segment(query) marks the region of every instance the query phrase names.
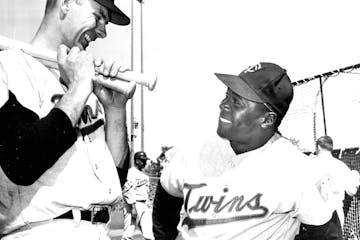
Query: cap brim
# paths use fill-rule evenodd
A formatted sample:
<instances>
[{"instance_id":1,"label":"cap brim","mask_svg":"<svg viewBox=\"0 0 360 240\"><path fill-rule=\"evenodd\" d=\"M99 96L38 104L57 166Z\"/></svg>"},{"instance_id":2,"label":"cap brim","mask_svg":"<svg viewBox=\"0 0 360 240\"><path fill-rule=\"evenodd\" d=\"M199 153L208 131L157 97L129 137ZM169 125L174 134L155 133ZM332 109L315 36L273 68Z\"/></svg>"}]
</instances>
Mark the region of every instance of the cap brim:
<instances>
[{"instance_id":1,"label":"cap brim","mask_svg":"<svg viewBox=\"0 0 360 240\"><path fill-rule=\"evenodd\" d=\"M126 25L130 24L130 20L128 16L123 13L112 1L102 0L94 0L96 1L103 6L104 6L108 9L110 17L110 22L117 25Z\"/></svg>"},{"instance_id":2,"label":"cap brim","mask_svg":"<svg viewBox=\"0 0 360 240\"><path fill-rule=\"evenodd\" d=\"M149 159L147 158L138 158L135 160L146 161Z\"/></svg>"},{"instance_id":3,"label":"cap brim","mask_svg":"<svg viewBox=\"0 0 360 240\"><path fill-rule=\"evenodd\" d=\"M246 99L251 101L260 103L264 103L266 101L263 101L249 85L241 78L239 76L226 74L215 73L216 77L220 80L229 88L234 92L240 96Z\"/></svg>"}]
</instances>

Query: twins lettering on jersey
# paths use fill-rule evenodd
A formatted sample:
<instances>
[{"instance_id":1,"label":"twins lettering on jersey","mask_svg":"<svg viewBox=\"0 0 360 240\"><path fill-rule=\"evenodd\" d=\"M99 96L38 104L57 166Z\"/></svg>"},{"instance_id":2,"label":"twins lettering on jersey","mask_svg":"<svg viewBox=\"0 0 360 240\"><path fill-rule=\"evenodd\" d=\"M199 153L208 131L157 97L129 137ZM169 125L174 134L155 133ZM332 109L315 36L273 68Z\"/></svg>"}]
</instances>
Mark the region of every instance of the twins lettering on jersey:
<instances>
[{"instance_id":1,"label":"twins lettering on jersey","mask_svg":"<svg viewBox=\"0 0 360 240\"><path fill-rule=\"evenodd\" d=\"M123 191L128 191L132 188L139 188L148 183L147 179L136 179L133 181L129 181L129 180L125 183Z\"/></svg>"},{"instance_id":2,"label":"twins lettering on jersey","mask_svg":"<svg viewBox=\"0 0 360 240\"><path fill-rule=\"evenodd\" d=\"M147 182L147 179L140 179L136 181L136 187L140 187L147 184L148 180Z\"/></svg>"},{"instance_id":3,"label":"twins lettering on jersey","mask_svg":"<svg viewBox=\"0 0 360 240\"><path fill-rule=\"evenodd\" d=\"M183 187L188 190L185 197L184 207L190 217L187 217L183 220L182 225L187 225L189 229L191 229L199 226L220 224L225 223L234 222L265 217L269 210L266 207L261 205L261 200L262 194L258 193L252 196L238 195L229 194L229 190L227 187L223 188L222 193L216 196L202 194L207 192L202 189L207 187L206 183L198 184L191 184L185 183ZM195 213L199 216L203 215L205 218L195 218L191 217ZM217 216L215 215L228 216L219 218L209 216Z\"/></svg>"}]
</instances>

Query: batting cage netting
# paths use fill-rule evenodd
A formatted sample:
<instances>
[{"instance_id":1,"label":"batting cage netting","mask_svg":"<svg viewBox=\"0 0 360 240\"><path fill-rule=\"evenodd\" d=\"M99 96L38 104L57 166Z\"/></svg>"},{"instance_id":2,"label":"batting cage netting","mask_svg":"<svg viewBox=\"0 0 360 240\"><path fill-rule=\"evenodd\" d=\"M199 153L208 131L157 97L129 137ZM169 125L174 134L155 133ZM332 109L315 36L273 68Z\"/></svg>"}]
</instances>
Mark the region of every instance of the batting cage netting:
<instances>
[{"instance_id":1,"label":"batting cage netting","mask_svg":"<svg viewBox=\"0 0 360 240\"><path fill-rule=\"evenodd\" d=\"M356 240L360 239L360 220L359 207L360 191L356 191L358 192L353 196L346 195L345 197L343 209L344 209L345 220L344 222L343 233L344 239ZM359 148L351 148L343 150L339 149L333 151L333 156L341 160L348 165L350 169L360 171L360 152Z\"/></svg>"},{"instance_id":2,"label":"batting cage netting","mask_svg":"<svg viewBox=\"0 0 360 240\"><path fill-rule=\"evenodd\" d=\"M299 81L293 82L294 88L294 98L287 115L280 127L280 131L284 136L288 138L303 152L316 152L316 139L327 134L334 140L334 148L333 155L347 164L350 169L360 171L360 153L359 149L360 145L360 126L359 122L360 118L360 64L359 64L319 75ZM344 239L360 239L360 211L359 207L360 191L352 197L346 195L344 202L344 206L345 220L343 229Z\"/></svg>"}]
</instances>

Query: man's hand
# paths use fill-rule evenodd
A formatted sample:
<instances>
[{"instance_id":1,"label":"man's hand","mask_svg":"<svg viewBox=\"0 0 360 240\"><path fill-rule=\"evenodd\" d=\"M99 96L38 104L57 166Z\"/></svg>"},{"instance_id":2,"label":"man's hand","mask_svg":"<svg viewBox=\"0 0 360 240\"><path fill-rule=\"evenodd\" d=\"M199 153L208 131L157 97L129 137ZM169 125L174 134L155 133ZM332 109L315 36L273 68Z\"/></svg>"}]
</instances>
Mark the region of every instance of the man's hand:
<instances>
[{"instance_id":1,"label":"man's hand","mask_svg":"<svg viewBox=\"0 0 360 240\"><path fill-rule=\"evenodd\" d=\"M67 88L66 92L59 102L57 102L55 106L65 112L69 118L73 126L75 126L82 112L86 102L89 96L93 90L93 86L92 79L95 72L94 67L93 60L92 56L84 51L80 51L79 47L74 47L70 49L64 45L59 45L58 50L57 59L60 73L63 84L65 84Z\"/></svg>"},{"instance_id":2,"label":"man's hand","mask_svg":"<svg viewBox=\"0 0 360 240\"><path fill-rule=\"evenodd\" d=\"M119 92L110 89L105 87L98 84L94 84L94 92L97 96L105 109L114 108L125 108L128 98L127 96ZM97 72L100 73L106 77L115 78L118 72L124 72L129 70L128 66L121 65L118 61L110 60L104 61L100 59L95 59L94 64ZM108 79L109 82L113 79ZM117 79L113 81L118 81Z\"/></svg>"},{"instance_id":3,"label":"man's hand","mask_svg":"<svg viewBox=\"0 0 360 240\"><path fill-rule=\"evenodd\" d=\"M67 87L68 89L75 88L79 88L85 93L83 94L89 95L92 91L93 87L92 83L92 79L95 73L92 54L82 51L78 47L74 47L70 49L64 45L60 45L58 49L58 53L57 57L59 68L60 74L63 82Z\"/></svg>"}]
</instances>

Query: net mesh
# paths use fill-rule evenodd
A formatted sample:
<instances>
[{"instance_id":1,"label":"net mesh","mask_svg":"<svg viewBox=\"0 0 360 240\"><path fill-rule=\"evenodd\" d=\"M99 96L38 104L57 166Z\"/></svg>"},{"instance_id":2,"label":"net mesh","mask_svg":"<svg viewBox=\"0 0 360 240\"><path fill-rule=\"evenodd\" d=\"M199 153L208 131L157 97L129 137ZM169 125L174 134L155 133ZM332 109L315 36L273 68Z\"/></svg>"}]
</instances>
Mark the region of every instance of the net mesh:
<instances>
[{"instance_id":1,"label":"net mesh","mask_svg":"<svg viewBox=\"0 0 360 240\"><path fill-rule=\"evenodd\" d=\"M345 219L343 229L343 233L344 239L356 240L360 239L360 216L359 211L360 211L359 207L360 191L356 191L358 192L353 196L346 195L344 201L344 207L343 205ZM359 148L349 148L344 150L334 150L333 155L344 162L350 169L360 171L360 153Z\"/></svg>"},{"instance_id":2,"label":"net mesh","mask_svg":"<svg viewBox=\"0 0 360 240\"><path fill-rule=\"evenodd\" d=\"M280 127L280 131L284 136L288 138L303 152L315 152L316 148L315 141L320 137L326 135L331 136L334 141L334 146L337 150L333 150L333 155L348 165L350 169L360 171L360 156L358 136L360 129L358 122L360 118L360 111L358 111L360 104L360 70L357 66L356 68L350 68L345 71L321 78L322 84L319 78L313 79L309 81L303 81L294 87L294 98L290 106L289 110ZM360 212L359 205L360 193L358 190L357 194L351 197L347 195L344 200L344 211L345 219L343 229L344 239L360 239ZM323 89L323 95L321 95L320 86L322 85Z\"/></svg>"}]
</instances>

